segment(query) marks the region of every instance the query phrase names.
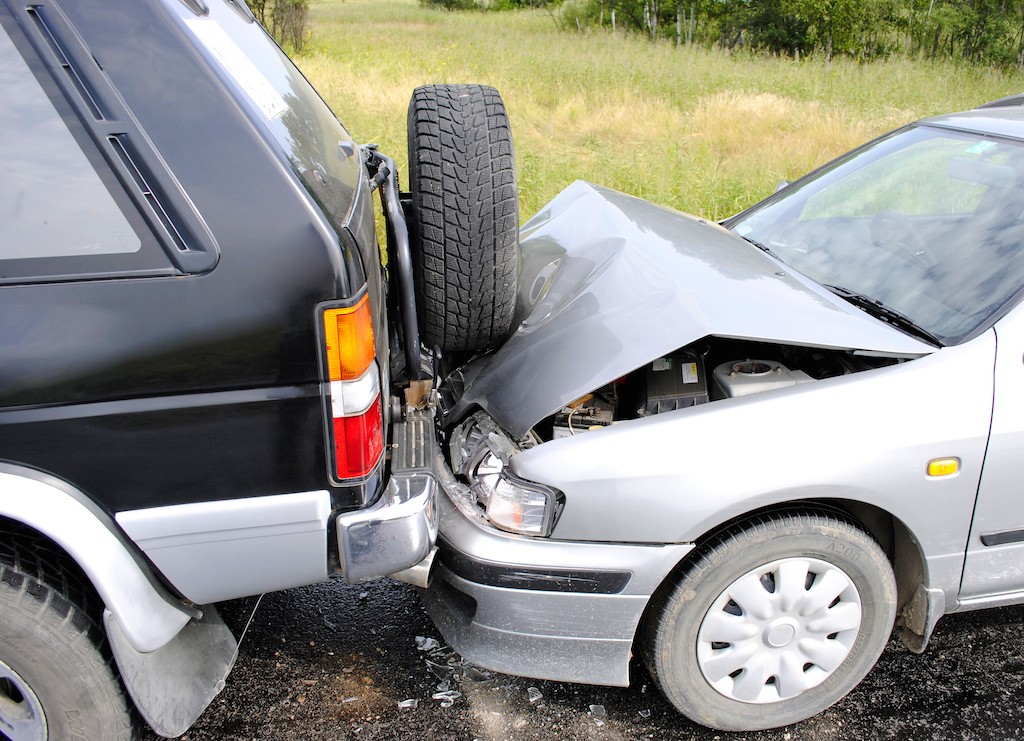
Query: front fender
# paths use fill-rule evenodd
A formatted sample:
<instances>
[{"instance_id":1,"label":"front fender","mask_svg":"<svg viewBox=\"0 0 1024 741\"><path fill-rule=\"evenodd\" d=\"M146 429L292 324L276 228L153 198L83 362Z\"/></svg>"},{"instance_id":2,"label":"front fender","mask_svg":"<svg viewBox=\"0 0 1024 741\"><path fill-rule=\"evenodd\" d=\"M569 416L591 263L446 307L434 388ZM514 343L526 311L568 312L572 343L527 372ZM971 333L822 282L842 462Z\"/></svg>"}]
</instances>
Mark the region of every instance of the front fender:
<instances>
[{"instance_id":1,"label":"front fender","mask_svg":"<svg viewBox=\"0 0 1024 741\"><path fill-rule=\"evenodd\" d=\"M133 649L143 653L152 652L166 645L198 613L176 600L160 585L147 566L134 552L111 518L84 494L65 482L47 474L20 466L0 462L0 515L24 524L50 538L68 553L85 572Z\"/></svg>"},{"instance_id":2,"label":"front fender","mask_svg":"<svg viewBox=\"0 0 1024 741\"><path fill-rule=\"evenodd\" d=\"M986 446L992 405L994 341L991 331L973 341L904 363L749 396L717 401L544 443L512 457L510 467L518 477L555 487L565 495L565 505L551 537L566 540L672 543L694 542L726 522L757 510L800 500L843 499L873 506L907 524L928 564L928 587L943 588L949 601L955 600ZM958 457L962 468L956 476L933 478L926 474L929 459Z\"/></svg>"}]
</instances>

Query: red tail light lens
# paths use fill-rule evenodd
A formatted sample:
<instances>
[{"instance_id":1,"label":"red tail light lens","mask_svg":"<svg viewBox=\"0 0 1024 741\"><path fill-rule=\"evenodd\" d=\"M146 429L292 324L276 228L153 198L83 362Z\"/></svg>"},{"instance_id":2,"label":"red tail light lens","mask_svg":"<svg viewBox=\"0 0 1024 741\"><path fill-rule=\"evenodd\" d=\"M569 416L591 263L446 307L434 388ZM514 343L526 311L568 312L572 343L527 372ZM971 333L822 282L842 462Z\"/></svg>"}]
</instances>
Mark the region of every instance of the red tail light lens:
<instances>
[{"instance_id":1,"label":"red tail light lens","mask_svg":"<svg viewBox=\"0 0 1024 741\"><path fill-rule=\"evenodd\" d=\"M379 372L376 361L372 317L368 296L364 296L352 307L330 308L322 312L329 398L326 408L330 411L333 461L332 471L338 480L364 477L373 471L383 456L384 438Z\"/></svg>"},{"instance_id":2,"label":"red tail light lens","mask_svg":"<svg viewBox=\"0 0 1024 741\"><path fill-rule=\"evenodd\" d=\"M336 472L339 479L364 477L371 472L381 457L384 445L382 412L379 397L363 415L337 418L333 419Z\"/></svg>"}]
</instances>

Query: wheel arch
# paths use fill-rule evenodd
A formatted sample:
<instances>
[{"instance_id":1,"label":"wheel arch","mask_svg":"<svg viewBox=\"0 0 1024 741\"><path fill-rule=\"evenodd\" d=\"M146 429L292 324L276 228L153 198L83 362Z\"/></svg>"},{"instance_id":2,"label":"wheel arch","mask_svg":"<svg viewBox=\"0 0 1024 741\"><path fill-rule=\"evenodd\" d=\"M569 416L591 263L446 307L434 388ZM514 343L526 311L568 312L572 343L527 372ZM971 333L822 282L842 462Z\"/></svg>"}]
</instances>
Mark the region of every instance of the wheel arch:
<instances>
[{"instance_id":1,"label":"wheel arch","mask_svg":"<svg viewBox=\"0 0 1024 741\"><path fill-rule=\"evenodd\" d=\"M163 647L194 617L200 614L174 598L159 582L148 566L134 550L111 518L83 493L68 483L44 472L0 461L0 517L20 524L48 541L81 569L122 630L129 643L139 652L148 653Z\"/></svg>"},{"instance_id":2,"label":"wheel arch","mask_svg":"<svg viewBox=\"0 0 1024 741\"><path fill-rule=\"evenodd\" d=\"M912 530L902 519L879 507L862 502L836 499L834 504L850 514L856 523L861 526L878 541L889 558L897 584L897 608L896 629L898 637L913 652L922 653L938 620L945 612L945 593L940 589L932 588L924 552Z\"/></svg>"}]
</instances>

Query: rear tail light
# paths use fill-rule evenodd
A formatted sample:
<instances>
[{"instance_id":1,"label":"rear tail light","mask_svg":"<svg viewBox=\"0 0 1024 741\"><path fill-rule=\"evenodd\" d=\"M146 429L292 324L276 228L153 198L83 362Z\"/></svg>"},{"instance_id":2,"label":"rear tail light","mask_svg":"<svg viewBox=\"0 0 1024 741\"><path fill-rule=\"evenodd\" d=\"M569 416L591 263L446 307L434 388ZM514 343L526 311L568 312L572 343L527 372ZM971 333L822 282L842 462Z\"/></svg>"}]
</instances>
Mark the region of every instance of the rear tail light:
<instances>
[{"instance_id":1,"label":"rear tail light","mask_svg":"<svg viewBox=\"0 0 1024 741\"><path fill-rule=\"evenodd\" d=\"M334 381L347 381L356 379L363 375L375 359L375 348L371 314L368 296L364 297L352 307L327 309L324 314L324 320L329 380Z\"/></svg>"},{"instance_id":2,"label":"rear tail light","mask_svg":"<svg viewBox=\"0 0 1024 741\"><path fill-rule=\"evenodd\" d=\"M382 457L384 444L379 369L376 361L372 319L368 297L364 297L352 307L326 309L323 314L323 323L332 423L329 427L333 457L332 470L337 480L359 478L371 473Z\"/></svg>"}]
</instances>

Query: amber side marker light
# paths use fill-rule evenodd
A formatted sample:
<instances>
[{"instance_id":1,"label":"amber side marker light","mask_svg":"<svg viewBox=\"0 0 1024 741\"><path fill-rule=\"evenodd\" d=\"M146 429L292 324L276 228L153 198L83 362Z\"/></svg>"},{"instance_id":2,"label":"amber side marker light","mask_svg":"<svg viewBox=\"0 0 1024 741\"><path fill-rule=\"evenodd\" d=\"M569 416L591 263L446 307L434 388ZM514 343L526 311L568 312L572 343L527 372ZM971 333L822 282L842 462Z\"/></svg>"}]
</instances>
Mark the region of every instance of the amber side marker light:
<instances>
[{"instance_id":1,"label":"amber side marker light","mask_svg":"<svg viewBox=\"0 0 1024 741\"><path fill-rule=\"evenodd\" d=\"M940 458L929 461L927 468L927 474L931 477L942 477L954 475L960 471L960 459L953 457L951 458Z\"/></svg>"}]
</instances>

